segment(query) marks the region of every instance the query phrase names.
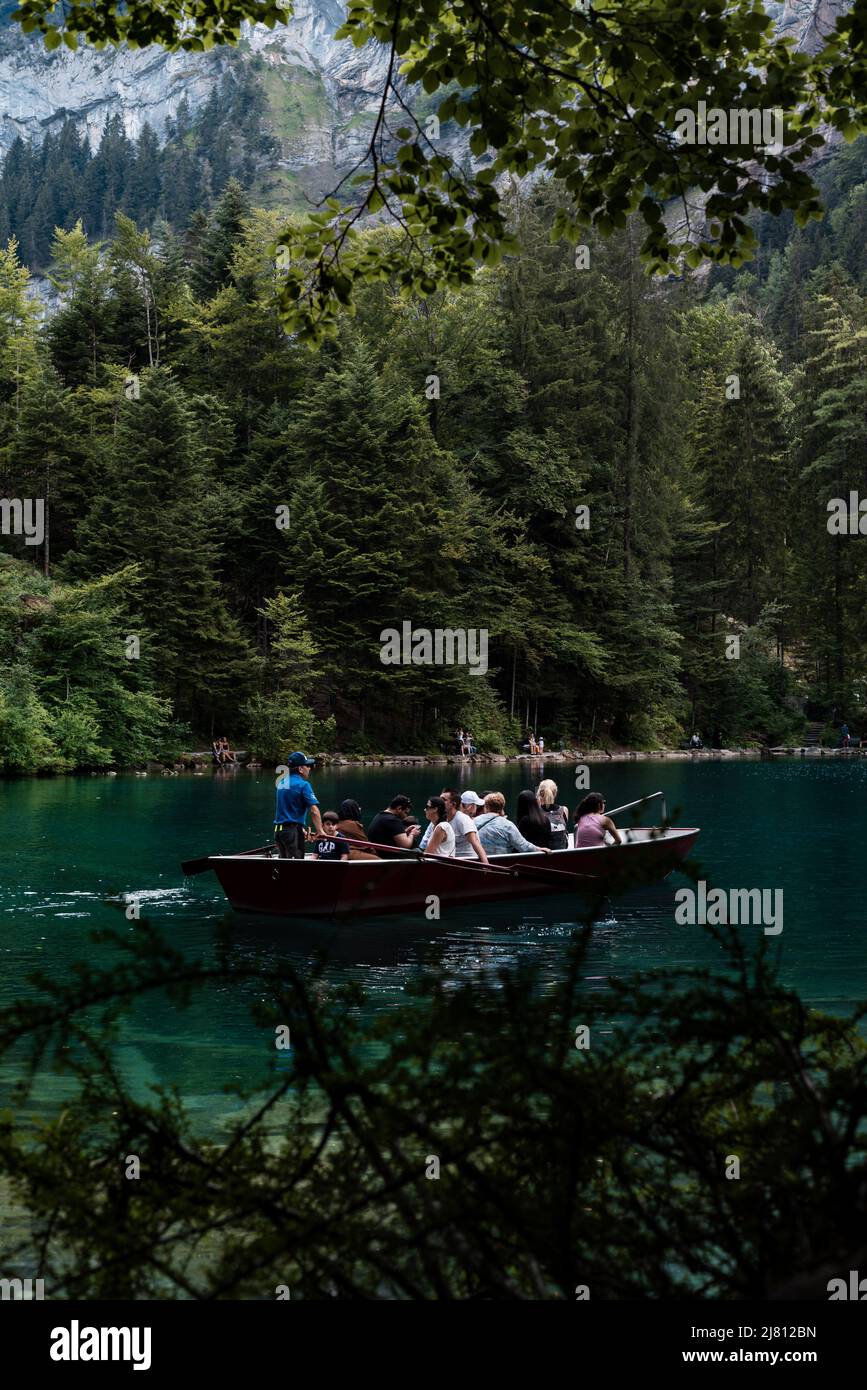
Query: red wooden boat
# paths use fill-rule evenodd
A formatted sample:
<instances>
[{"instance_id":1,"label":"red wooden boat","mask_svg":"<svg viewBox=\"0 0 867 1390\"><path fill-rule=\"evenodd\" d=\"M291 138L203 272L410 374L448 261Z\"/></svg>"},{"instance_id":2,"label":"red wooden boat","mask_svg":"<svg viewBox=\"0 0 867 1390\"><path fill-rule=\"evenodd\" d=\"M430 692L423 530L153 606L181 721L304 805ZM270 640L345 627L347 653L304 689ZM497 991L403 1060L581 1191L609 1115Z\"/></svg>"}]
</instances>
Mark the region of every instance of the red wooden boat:
<instances>
[{"instance_id":1,"label":"red wooden boat","mask_svg":"<svg viewBox=\"0 0 867 1390\"><path fill-rule=\"evenodd\" d=\"M210 856L183 866L187 872L214 871L232 907L239 912L310 918L425 912L430 897L437 897L441 908L523 897L581 892L592 895L610 894L663 879L686 859L700 832L698 828L664 827L622 829L623 845L492 856L491 869L470 860L451 860L423 855L415 851L386 851L386 859L347 861L290 860L277 858L272 846L236 854Z\"/></svg>"}]
</instances>

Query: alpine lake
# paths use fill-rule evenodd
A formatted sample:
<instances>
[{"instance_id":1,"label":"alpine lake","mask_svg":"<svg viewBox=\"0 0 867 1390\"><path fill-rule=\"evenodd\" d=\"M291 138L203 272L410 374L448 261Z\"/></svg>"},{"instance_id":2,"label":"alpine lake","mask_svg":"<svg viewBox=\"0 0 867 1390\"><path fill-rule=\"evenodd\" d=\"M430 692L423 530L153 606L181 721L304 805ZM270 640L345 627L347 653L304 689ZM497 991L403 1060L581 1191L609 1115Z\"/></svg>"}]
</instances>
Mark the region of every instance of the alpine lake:
<instances>
[{"instance_id":1,"label":"alpine lake","mask_svg":"<svg viewBox=\"0 0 867 1390\"><path fill-rule=\"evenodd\" d=\"M239 769L195 774L10 780L0 783L4 847L0 867L0 991L4 1005L34 992L28 976L37 968L64 979L78 960L109 963L118 947L90 939L94 930L141 931L127 911L133 899L142 918L161 930L178 949L196 959L213 957L217 925L229 922L233 951L260 965L286 961L307 972L319 950L327 951L326 982L356 981L364 988L365 1008L377 1013L406 1003L406 989L436 946L454 979L473 982L527 955L539 962L543 980L555 980L580 914L567 896L447 909L436 922L421 913L331 923L242 917L231 912L212 873L184 879L179 863L196 856L249 849L271 839L274 800L274 772ZM722 889L782 890L781 913L769 946L780 958L782 978L816 1008L844 1015L867 996L867 927L858 847L867 824L867 758L636 762L593 764L590 783L614 807L661 789L674 823L702 827L695 855L703 879ZM256 990L222 984L201 988L183 1010L161 995L148 996L122 1018L115 1059L136 1093L160 1084L177 1086L196 1127L217 1137L241 1104L224 1088L261 1077L268 1049L274 1066L274 1044L250 1018ZM678 872L666 881L609 901L595 925L586 969L588 988L604 990L609 977L642 970L719 964L721 948L703 927L677 924L675 893L690 881ZM571 812L584 792L575 789L575 768L565 763L341 768L313 772L312 781L323 810L350 796L361 803L365 823L398 792L409 793L420 821L425 797L446 785L504 792L512 814L518 791L551 775ZM69 1093L70 1079L46 1073L38 1078L22 1121L53 1111ZM8 1057L0 1068L0 1104L6 1104L20 1063ZM758 941L762 925L738 928Z\"/></svg>"}]
</instances>

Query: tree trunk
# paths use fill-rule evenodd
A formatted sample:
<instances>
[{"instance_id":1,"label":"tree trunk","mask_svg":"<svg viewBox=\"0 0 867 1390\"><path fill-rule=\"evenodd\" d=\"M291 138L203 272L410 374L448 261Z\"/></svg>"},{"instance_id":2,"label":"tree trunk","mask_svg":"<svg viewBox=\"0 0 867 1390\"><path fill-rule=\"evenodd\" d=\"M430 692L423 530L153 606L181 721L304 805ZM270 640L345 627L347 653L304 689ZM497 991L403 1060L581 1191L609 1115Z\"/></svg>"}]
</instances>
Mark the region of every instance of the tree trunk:
<instances>
[{"instance_id":1,"label":"tree trunk","mask_svg":"<svg viewBox=\"0 0 867 1390\"><path fill-rule=\"evenodd\" d=\"M43 570L45 578L49 577L50 569L50 461L46 463L45 510L44 522L45 526Z\"/></svg>"},{"instance_id":2,"label":"tree trunk","mask_svg":"<svg viewBox=\"0 0 867 1390\"><path fill-rule=\"evenodd\" d=\"M637 364L637 305L636 300L634 232L630 221L627 236L628 256L627 273L626 356L626 455L623 486L623 567L624 577L629 578L631 563L631 545L633 521L633 494L637 457L638 419Z\"/></svg>"}]
</instances>

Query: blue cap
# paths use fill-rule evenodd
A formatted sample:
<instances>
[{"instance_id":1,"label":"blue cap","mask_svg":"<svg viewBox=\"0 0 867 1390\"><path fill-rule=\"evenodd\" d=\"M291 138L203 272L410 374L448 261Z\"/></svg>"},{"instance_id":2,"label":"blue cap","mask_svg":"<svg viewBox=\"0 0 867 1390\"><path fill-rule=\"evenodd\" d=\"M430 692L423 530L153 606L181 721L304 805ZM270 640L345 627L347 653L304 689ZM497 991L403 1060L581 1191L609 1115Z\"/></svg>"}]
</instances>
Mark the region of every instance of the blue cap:
<instances>
[{"instance_id":1,"label":"blue cap","mask_svg":"<svg viewBox=\"0 0 867 1390\"><path fill-rule=\"evenodd\" d=\"M306 766L311 767L315 766L315 759L307 758L306 754L300 751L292 752L287 760L289 767L295 767Z\"/></svg>"}]
</instances>

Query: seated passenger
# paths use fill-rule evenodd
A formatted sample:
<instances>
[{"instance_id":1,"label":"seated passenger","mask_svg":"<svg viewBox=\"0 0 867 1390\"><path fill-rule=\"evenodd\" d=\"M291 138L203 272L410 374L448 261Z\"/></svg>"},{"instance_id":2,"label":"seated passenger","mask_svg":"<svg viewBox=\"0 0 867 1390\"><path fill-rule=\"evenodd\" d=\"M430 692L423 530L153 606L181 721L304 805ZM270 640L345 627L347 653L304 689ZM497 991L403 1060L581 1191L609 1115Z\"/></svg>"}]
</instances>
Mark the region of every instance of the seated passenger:
<instances>
[{"instance_id":1,"label":"seated passenger","mask_svg":"<svg viewBox=\"0 0 867 1390\"><path fill-rule=\"evenodd\" d=\"M429 819L427 826L417 847L422 850L426 849L434 829L436 822ZM441 791L440 796L445 801L447 810L449 812L451 791L446 788ZM430 796L429 800L436 799Z\"/></svg>"},{"instance_id":2,"label":"seated passenger","mask_svg":"<svg viewBox=\"0 0 867 1390\"><path fill-rule=\"evenodd\" d=\"M314 838L312 858L319 860L327 860L331 861L343 859L348 860L350 856L350 847L346 842L345 838L337 833L338 815L333 811L327 811L322 816L323 835L318 838Z\"/></svg>"},{"instance_id":3,"label":"seated passenger","mask_svg":"<svg viewBox=\"0 0 867 1390\"><path fill-rule=\"evenodd\" d=\"M427 801L424 808L429 824L432 828L426 846L425 853L433 856L449 858L455 858L455 834L448 817L448 807L444 797L432 796Z\"/></svg>"},{"instance_id":4,"label":"seated passenger","mask_svg":"<svg viewBox=\"0 0 867 1390\"><path fill-rule=\"evenodd\" d=\"M551 846L553 850L565 849L569 847L568 823L569 814L568 807L557 803L558 790L557 785L552 779L544 779L538 786L537 797L544 816L547 818L551 832Z\"/></svg>"},{"instance_id":5,"label":"seated passenger","mask_svg":"<svg viewBox=\"0 0 867 1390\"><path fill-rule=\"evenodd\" d=\"M484 806L484 801L474 790L468 789L462 792L460 798L460 810L466 815L474 820L481 811Z\"/></svg>"},{"instance_id":6,"label":"seated passenger","mask_svg":"<svg viewBox=\"0 0 867 1390\"><path fill-rule=\"evenodd\" d=\"M497 792L488 792L484 799L484 812L477 816L474 823L482 846L488 855L515 853L539 852L540 847L525 838L514 823L506 815L506 805L504 796Z\"/></svg>"},{"instance_id":7,"label":"seated passenger","mask_svg":"<svg viewBox=\"0 0 867 1390\"><path fill-rule=\"evenodd\" d=\"M487 857L478 837L473 818L461 810L460 793L451 788L442 792L447 808L449 821L455 834L455 858L479 859L483 864L487 864Z\"/></svg>"},{"instance_id":8,"label":"seated passenger","mask_svg":"<svg viewBox=\"0 0 867 1390\"><path fill-rule=\"evenodd\" d=\"M387 808L376 815L368 828L368 839L374 844L406 849L412 848L420 827L416 823L409 825L412 807L410 798L405 795L397 795ZM380 853L381 858L389 859L395 856Z\"/></svg>"},{"instance_id":9,"label":"seated passenger","mask_svg":"<svg viewBox=\"0 0 867 1390\"><path fill-rule=\"evenodd\" d=\"M611 819L604 815L605 801L600 794L591 792L587 794L577 807L575 813L575 848L596 847L605 844L605 832L610 830L615 844L621 844L622 840L619 832Z\"/></svg>"},{"instance_id":10,"label":"seated passenger","mask_svg":"<svg viewBox=\"0 0 867 1390\"><path fill-rule=\"evenodd\" d=\"M547 817L543 812L533 791L525 790L519 793L517 804L517 827L521 834L536 847L548 850L552 848L552 837L550 825Z\"/></svg>"},{"instance_id":11,"label":"seated passenger","mask_svg":"<svg viewBox=\"0 0 867 1390\"><path fill-rule=\"evenodd\" d=\"M368 836L361 821L362 809L356 800L346 799L339 805L338 812L337 833L352 841L368 841ZM379 858L376 854L365 850L355 845L351 845L349 855L350 860L369 860Z\"/></svg>"}]
</instances>

